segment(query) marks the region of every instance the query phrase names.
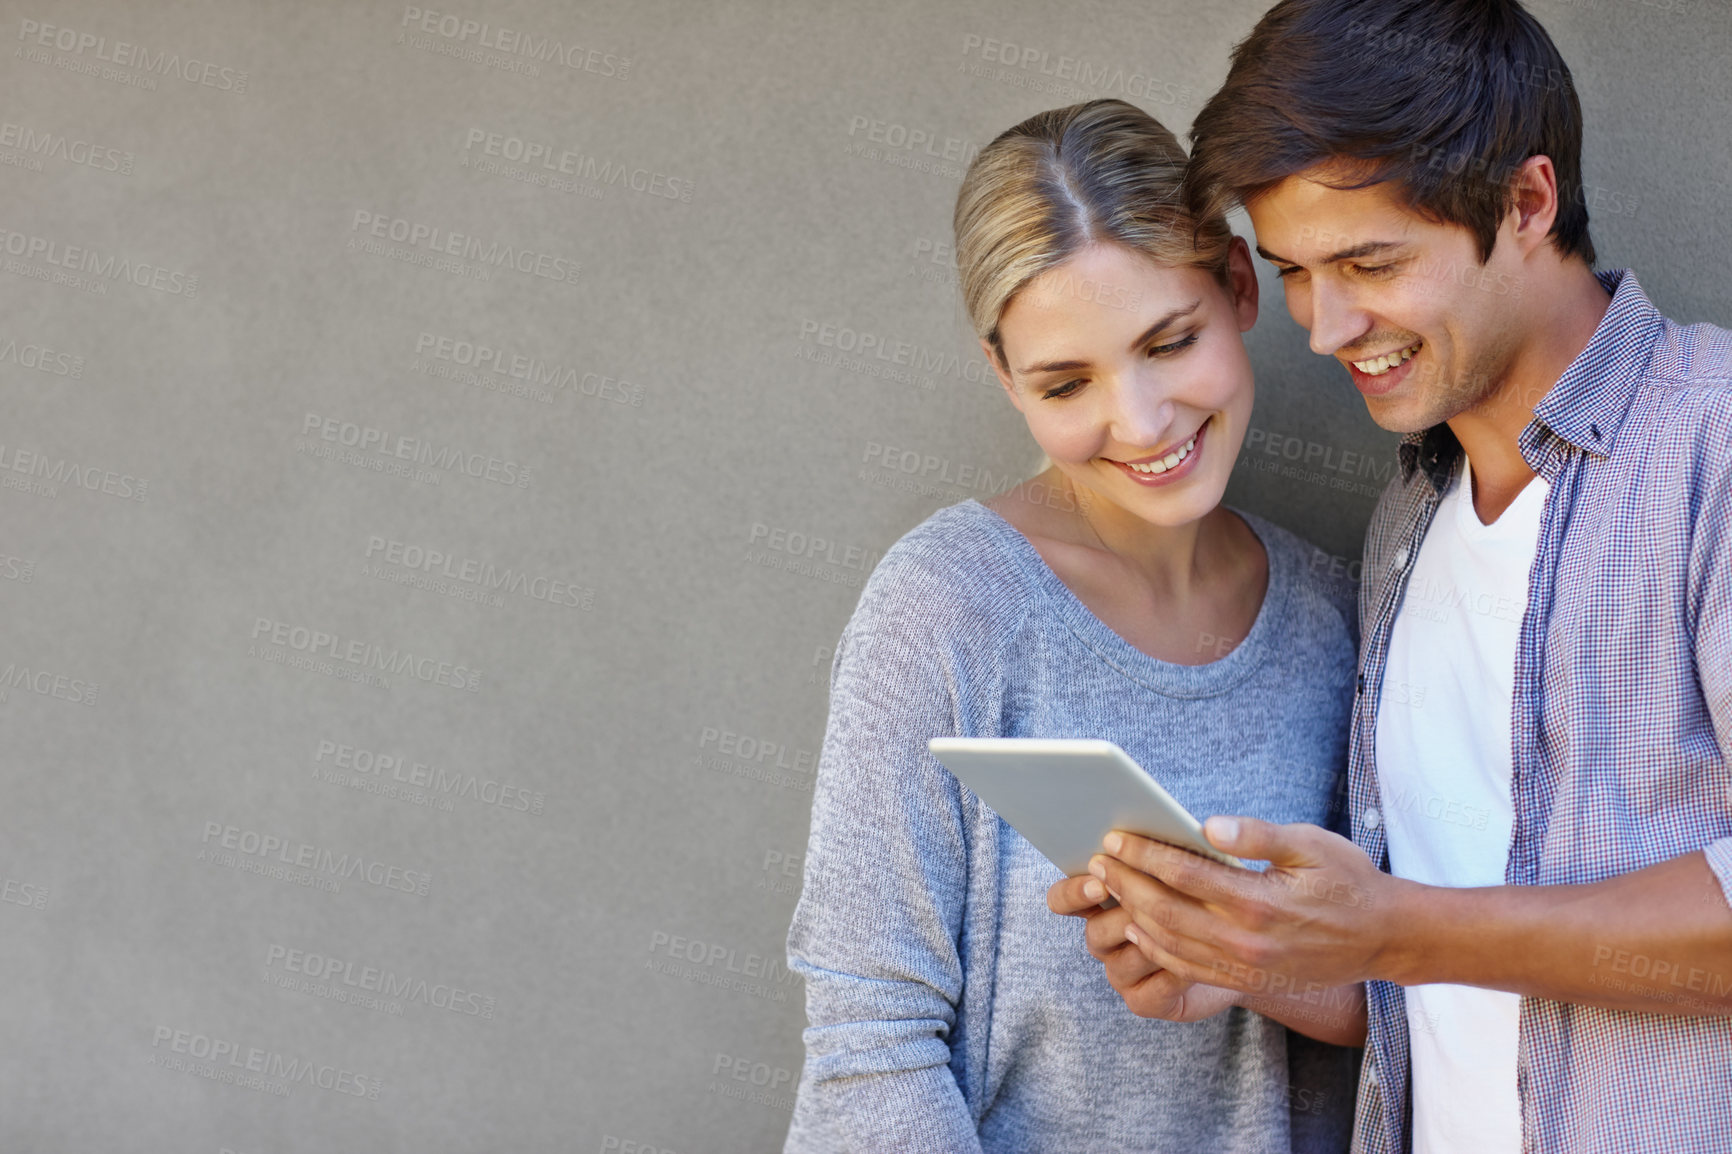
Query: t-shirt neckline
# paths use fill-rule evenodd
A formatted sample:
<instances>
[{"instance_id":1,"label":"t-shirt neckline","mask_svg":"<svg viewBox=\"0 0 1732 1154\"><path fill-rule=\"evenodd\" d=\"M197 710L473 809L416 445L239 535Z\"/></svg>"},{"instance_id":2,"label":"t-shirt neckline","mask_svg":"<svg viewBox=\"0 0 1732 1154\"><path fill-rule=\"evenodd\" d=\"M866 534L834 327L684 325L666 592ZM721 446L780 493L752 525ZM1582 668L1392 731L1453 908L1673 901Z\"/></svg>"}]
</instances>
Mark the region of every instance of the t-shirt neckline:
<instances>
[{"instance_id":1,"label":"t-shirt neckline","mask_svg":"<svg viewBox=\"0 0 1732 1154\"><path fill-rule=\"evenodd\" d=\"M1444 499L1453 499L1456 505L1456 531L1462 538L1474 541L1496 541L1531 536L1543 514L1544 501L1549 485L1543 476L1535 475L1494 521L1488 524L1480 520L1472 498L1471 463L1464 452L1459 461Z\"/></svg>"}]
</instances>

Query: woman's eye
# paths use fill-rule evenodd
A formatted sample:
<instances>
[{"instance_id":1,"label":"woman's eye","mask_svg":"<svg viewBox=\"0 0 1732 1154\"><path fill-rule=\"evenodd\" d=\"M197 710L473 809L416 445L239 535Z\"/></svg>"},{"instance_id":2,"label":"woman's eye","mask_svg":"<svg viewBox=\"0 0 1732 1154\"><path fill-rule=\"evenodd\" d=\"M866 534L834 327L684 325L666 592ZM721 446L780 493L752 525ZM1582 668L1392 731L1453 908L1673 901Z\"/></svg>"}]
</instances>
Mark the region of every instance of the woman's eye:
<instances>
[{"instance_id":1,"label":"woman's eye","mask_svg":"<svg viewBox=\"0 0 1732 1154\"><path fill-rule=\"evenodd\" d=\"M1043 399L1063 398L1070 395L1081 386L1081 381L1072 380L1043 393Z\"/></svg>"},{"instance_id":2,"label":"woman's eye","mask_svg":"<svg viewBox=\"0 0 1732 1154\"><path fill-rule=\"evenodd\" d=\"M1194 333L1180 340L1169 344L1151 346L1149 351L1151 356L1164 356L1176 352L1193 344L1198 340L1198 334Z\"/></svg>"}]
</instances>

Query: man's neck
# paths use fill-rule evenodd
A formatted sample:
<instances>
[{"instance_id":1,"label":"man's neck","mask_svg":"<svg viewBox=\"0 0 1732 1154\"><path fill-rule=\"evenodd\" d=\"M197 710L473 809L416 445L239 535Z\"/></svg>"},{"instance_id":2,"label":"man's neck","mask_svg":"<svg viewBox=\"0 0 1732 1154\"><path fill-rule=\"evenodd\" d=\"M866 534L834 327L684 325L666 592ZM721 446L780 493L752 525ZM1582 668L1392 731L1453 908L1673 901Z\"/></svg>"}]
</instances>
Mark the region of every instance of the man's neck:
<instances>
[{"instance_id":1,"label":"man's neck","mask_svg":"<svg viewBox=\"0 0 1732 1154\"><path fill-rule=\"evenodd\" d=\"M1482 524L1496 521L1535 475L1519 451L1518 439L1532 418L1534 408L1588 344L1610 305L1611 297L1583 261L1560 261L1528 287L1542 304L1528 316L1527 337L1517 349L1499 386L1487 399L1447 421L1472 463L1474 508Z\"/></svg>"}]
</instances>

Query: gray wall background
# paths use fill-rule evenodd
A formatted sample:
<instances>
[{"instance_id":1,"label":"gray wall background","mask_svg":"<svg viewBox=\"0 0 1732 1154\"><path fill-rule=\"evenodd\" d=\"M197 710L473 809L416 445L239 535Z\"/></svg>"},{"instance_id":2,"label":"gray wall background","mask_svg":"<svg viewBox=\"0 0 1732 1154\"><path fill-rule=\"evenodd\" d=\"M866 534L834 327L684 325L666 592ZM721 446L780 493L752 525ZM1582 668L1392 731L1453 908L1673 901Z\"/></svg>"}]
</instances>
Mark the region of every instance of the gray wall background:
<instances>
[{"instance_id":1,"label":"gray wall background","mask_svg":"<svg viewBox=\"0 0 1732 1154\"><path fill-rule=\"evenodd\" d=\"M832 645L876 556L929 512L1024 476L1037 451L973 350L948 265L949 215L965 156L1030 112L1104 94L1129 97L1183 133L1264 2L624 3L5 1L0 95L0 758L0 1147L169 1151L763 1151L779 1148L801 1059L803 992L781 964L797 888ZM1534 0L1575 71L1587 118L1587 173L1603 265L1634 265L1660 307L1679 319L1732 320L1726 273L1732 38L1725 0ZM1265 267L1254 430L1228 498L1311 537L1331 564L1350 567L1393 449L1333 363L1311 355ZM1054 80L1060 56L1083 62L1078 79Z\"/></svg>"}]
</instances>

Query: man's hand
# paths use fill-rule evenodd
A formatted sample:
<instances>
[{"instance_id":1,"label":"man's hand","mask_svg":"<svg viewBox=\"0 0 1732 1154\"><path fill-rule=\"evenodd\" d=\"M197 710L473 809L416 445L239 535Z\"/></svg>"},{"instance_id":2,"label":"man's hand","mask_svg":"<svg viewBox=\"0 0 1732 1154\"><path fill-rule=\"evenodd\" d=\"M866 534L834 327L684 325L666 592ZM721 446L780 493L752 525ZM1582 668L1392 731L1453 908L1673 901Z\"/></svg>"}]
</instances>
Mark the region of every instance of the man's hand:
<instances>
[{"instance_id":1,"label":"man's hand","mask_svg":"<svg viewBox=\"0 0 1732 1154\"><path fill-rule=\"evenodd\" d=\"M1124 935L1132 914L1122 906L1105 911L1099 904L1107 895L1096 878L1086 876L1061 880L1049 889L1048 904L1055 912L1087 919L1085 938L1090 953L1104 964L1109 983L1137 1016L1189 1023L1208 1018L1237 1003L1240 997L1233 991L1181 980L1148 960L1142 951Z\"/></svg>"},{"instance_id":2,"label":"man's hand","mask_svg":"<svg viewBox=\"0 0 1732 1154\"><path fill-rule=\"evenodd\" d=\"M1106 854L1089 863L1097 877L1069 879L1049 891L1049 906L1071 914L1112 894L1129 913L1118 932L1139 945L1147 961L1178 980L1240 991L1242 1004L1317 1037L1350 1027L1353 988L1371 978L1403 985L1461 984L1610 1009L1675 1015L1732 1017L1732 916L1717 876L1700 850L1590 883L1459 888L1427 886L1382 873L1350 841L1304 823L1279 826L1248 818L1213 817L1204 826L1210 843L1241 858L1271 862L1266 872L1235 869L1130 834L1109 834ZM1647 970L1648 981L1627 981L1639 964Z\"/></svg>"},{"instance_id":3,"label":"man's hand","mask_svg":"<svg viewBox=\"0 0 1732 1154\"><path fill-rule=\"evenodd\" d=\"M1389 916L1396 890L1406 884L1376 869L1362 851L1340 836L1306 823L1279 826L1253 819L1215 817L1204 826L1212 845L1243 858L1270 861L1266 873L1234 868L1134 835L1113 832L1104 840L1109 852L1091 860L1091 873L1128 913L1119 932L1140 947L1147 961L1181 981L1219 986L1249 994L1287 996L1359 982L1375 974L1379 957L1391 942ZM1084 883L1074 891L1079 898L1094 892Z\"/></svg>"}]
</instances>

